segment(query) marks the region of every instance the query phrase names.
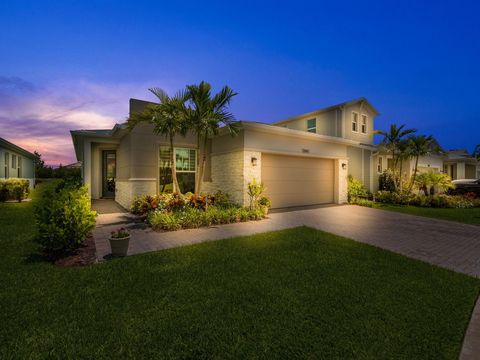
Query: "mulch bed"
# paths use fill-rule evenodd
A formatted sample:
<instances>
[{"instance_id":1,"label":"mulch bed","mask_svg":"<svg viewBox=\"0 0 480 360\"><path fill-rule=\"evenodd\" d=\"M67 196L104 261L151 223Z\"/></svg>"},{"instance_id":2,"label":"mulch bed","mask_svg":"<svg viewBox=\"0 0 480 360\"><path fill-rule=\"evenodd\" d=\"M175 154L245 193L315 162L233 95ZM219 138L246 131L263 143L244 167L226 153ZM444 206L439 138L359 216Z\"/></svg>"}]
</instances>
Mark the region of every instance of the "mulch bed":
<instances>
[{"instance_id":1,"label":"mulch bed","mask_svg":"<svg viewBox=\"0 0 480 360\"><path fill-rule=\"evenodd\" d=\"M62 267L76 267L87 266L95 263L96 259L96 250L94 241L93 236L89 236L82 245L82 246L73 252L67 254L54 260L53 261L55 265Z\"/></svg>"}]
</instances>

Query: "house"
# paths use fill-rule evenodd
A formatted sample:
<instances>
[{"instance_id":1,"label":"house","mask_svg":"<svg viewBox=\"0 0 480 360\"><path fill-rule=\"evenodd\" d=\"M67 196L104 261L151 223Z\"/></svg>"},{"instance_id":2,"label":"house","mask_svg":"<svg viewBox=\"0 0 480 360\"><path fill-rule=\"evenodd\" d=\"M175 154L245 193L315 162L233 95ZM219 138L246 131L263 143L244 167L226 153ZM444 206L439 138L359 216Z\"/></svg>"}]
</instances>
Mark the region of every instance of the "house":
<instances>
[{"instance_id":1,"label":"house","mask_svg":"<svg viewBox=\"0 0 480 360\"><path fill-rule=\"evenodd\" d=\"M376 148L373 143L374 118L378 115L377 110L364 98L355 100L269 124L253 122L241 122L239 135L233 137L222 129L218 135L208 140L206 168L202 184L204 192L214 192L220 189L230 194L233 200L241 204L248 204L247 186L254 178L266 184L266 193L272 200L273 208L328 203L344 203L347 199L347 175L350 174L362 180L368 188L373 188L376 180L371 166ZM130 132L125 124L117 124L112 129L71 131L77 160L82 162L82 177L90 192L92 198L112 198L127 209L136 195L155 194L171 187L169 146L165 138L153 135L152 126L148 124L139 124ZM178 135L174 140L177 175L183 192L192 191L194 187L196 167L196 136L190 133L183 137ZM130 112L141 111L148 103L140 100L130 99Z\"/></svg>"},{"instance_id":2,"label":"house","mask_svg":"<svg viewBox=\"0 0 480 360\"><path fill-rule=\"evenodd\" d=\"M33 187L35 182L35 156L26 150L0 137L0 179L4 180L11 178L17 178L29 180L30 183L30 187Z\"/></svg>"},{"instance_id":3,"label":"house","mask_svg":"<svg viewBox=\"0 0 480 360\"><path fill-rule=\"evenodd\" d=\"M453 180L464 179L480 179L480 163L477 159L473 157L465 150L451 150L447 152L444 162L444 172L448 174Z\"/></svg>"},{"instance_id":4,"label":"house","mask_svg":"<svg viewBox=\"0 0 480 360\"><path fill-rule=\"evenodd\" d=\"M379 113L367 99L360 98L330 107L299 115L270 124L241 121L238 135L233 137L224 129L208 141L206 166L202 187L204 192L213 193L219 190L228 193L235 202L245 205L249 204L248 185L254 178L266 184L266 195L271 198L273 208L332 203L340 204L347 201L347 180L348 174L360 180L371 191L378 191L378 179L381 173L391 165L391 156L373 143L374 120ZM77 160L82 164L82 177L93 199L104 198L113 198L121 205L128 208L135 196L164 192L172 189L170 148L166 139L153 134L153 126L141 123L129 132L125 124L117 124L112 129L90 130L71 130ZM189 133L185 136L178 136L174 139L175 163L177 175L182 192L194 191L195 182L197 150L196 135ZM436 154L419 158L419 171L442 171L451 164L455 164L456 175L462 175L462 164L457 158ZM130 98L130 113L143 110L148 102ZM404 165L407 175L413 172L414 160L407 160ZM471 161L461 157L466 170Z\"/></svg>"}]
</instances>

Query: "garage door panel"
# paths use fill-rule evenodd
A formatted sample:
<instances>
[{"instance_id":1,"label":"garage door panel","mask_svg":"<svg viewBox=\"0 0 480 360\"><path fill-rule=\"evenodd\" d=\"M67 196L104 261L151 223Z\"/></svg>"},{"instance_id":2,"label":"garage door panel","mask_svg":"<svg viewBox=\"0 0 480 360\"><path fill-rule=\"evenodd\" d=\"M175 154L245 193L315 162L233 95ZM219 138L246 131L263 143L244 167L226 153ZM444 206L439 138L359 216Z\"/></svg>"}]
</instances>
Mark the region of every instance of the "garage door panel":
<instances>
[{"instance_id":1,"label":"garage door panel","mask_svg":"<svg viewBox=\"0 0 480 360\"><path fill-rule=\"evenodd\" d=\"M313 168L314 169L300 169L284 168L280 169L276 168L268 168L266 172L268 176L263 176L265 172L262 169L262 178L265 181L278 181L278 179L287 180L289 181L294 180L296 181L303 178L303 181L326 181L330 182L334 175L334 171L326 169L325 170Z\"/></svg>"},{"instance_id":2,"label":"garage door panel","mask_svg":"<svg viewBox=\"0 0 480 360\"><path fill-rule=\"evenodd\" d=\"M329 203L334 201L334 160L328 159L310 158L278 155L262 154L262 181L266 186L266 195L272 199L272 208Z\"/></svg>"}]
</instances>

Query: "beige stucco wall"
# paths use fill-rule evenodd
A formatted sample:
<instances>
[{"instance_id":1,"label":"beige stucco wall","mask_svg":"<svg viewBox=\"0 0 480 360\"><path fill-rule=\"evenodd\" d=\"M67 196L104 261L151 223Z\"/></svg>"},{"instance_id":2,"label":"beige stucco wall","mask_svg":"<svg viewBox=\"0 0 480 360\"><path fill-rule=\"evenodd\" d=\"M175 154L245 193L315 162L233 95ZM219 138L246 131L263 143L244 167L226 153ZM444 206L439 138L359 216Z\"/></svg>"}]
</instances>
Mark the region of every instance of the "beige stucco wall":
<instances>
[{"instance_id":1,"label":"beige stucco wall","mask_svg":"<svg viewBox=\"0 0 480 360\"><path fill-rule=\"evenodd\" d=\"M341 121L341 112L338 108L333 110L319 113L314 115L310 115L299 117L299 118L281 125L282 126L287 128L296 130L307 131L307 121L310 119L316 119L316 133L329 136L341 136Z\"/></svg>"},{"instance_id":2,"label":"beige stucco wall","mask_svg":"<svg viewBox=\"0 0 480 360\"><path fill-rule=\"evenodd\" d=\"M375 115L368 106L362 105L357 103L352 105L347 106L343 109L344 123L344 138L356 141L367 144L373 144L374 119ZM359 114L358 119L358 132L354 132L352 129L352 112L356 112ZM361 115L363 114L367 115L367 133L363 134L361 131Z\"/></svg>"},{"instance_id":3,"label":"beige stucco wall","mask_svg":"<svg viewBox=\"0 0 480 360\"><path fill-rule=\"evenodd\" d=\"M308 139L300 137L297 137L291 134L284 134L280 135L257 131L247 130L246 129L244 145L246 149L265 151L276 153L283 153L292 155L313 156L319 156L329 158L347 158L347 145L323 141L319 139ZM303 151L308 149L308 154Z\"/></svg>"},{"instance_id":4,"label":"beige stucco wall","mask_svg":"<svg viewBox=\"0 0 480 360\"><path fill-rule=\"evenodd\" d=\"M159 146L164 145L169 145L169 141L164 137L153 134L153 126L149 124L139 124L134 128L130 134L130 147L129 151L130 155L130 171L129 178L140 179L152 179L158 177L158 166ZM196 138L192 133L188 133L185 137L179 135L174 138L174 144L178 147L188 147L195 148L197 143Z\"/></svg>"},{"instance_id":5,"label":"beige stucco wall","mask_svg":"<svg viewBox=\"0 0 480 360\"><path fill-rule=\"evenodd\" d=\"M346 158L344 159L336 159L334 164L335 172L334 198L334 202L338 204L348 203L348 174L349 162ZM343 167L344 163L346 166L345 170Z\"/></svg>"}]
</instances>

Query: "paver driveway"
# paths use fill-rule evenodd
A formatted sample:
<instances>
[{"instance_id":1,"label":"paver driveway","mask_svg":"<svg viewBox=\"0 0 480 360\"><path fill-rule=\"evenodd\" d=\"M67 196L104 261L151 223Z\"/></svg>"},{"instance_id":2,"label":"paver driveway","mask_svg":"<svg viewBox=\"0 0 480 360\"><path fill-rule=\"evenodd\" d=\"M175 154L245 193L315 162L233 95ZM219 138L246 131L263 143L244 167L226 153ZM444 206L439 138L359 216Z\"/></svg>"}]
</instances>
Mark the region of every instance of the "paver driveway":
<instances>
[{"instance_id":1,"label":"paver driveway","mask_svg":"<svg viewBox=\"0 0 480 360\"><path fill-rule=\"evenodd\" d=\"M346 205L342 206L330 206L312 209L270 214L269 219L256 222L240 223L197 229L158 233L148 229L141 229L134 225L131 231L132 237L129 254L135 254L225 238L277 230L305 225L383 248L401 254L460 272L480 277L480 226L469 225L357 206ZM107 239L111 230L119 226L111 223L129 222L133 218L128 214L105 214L98 217L98 225L94 233L97 249L97 257L101 261L110 251Z\"/></svg>"}]
</instances>

